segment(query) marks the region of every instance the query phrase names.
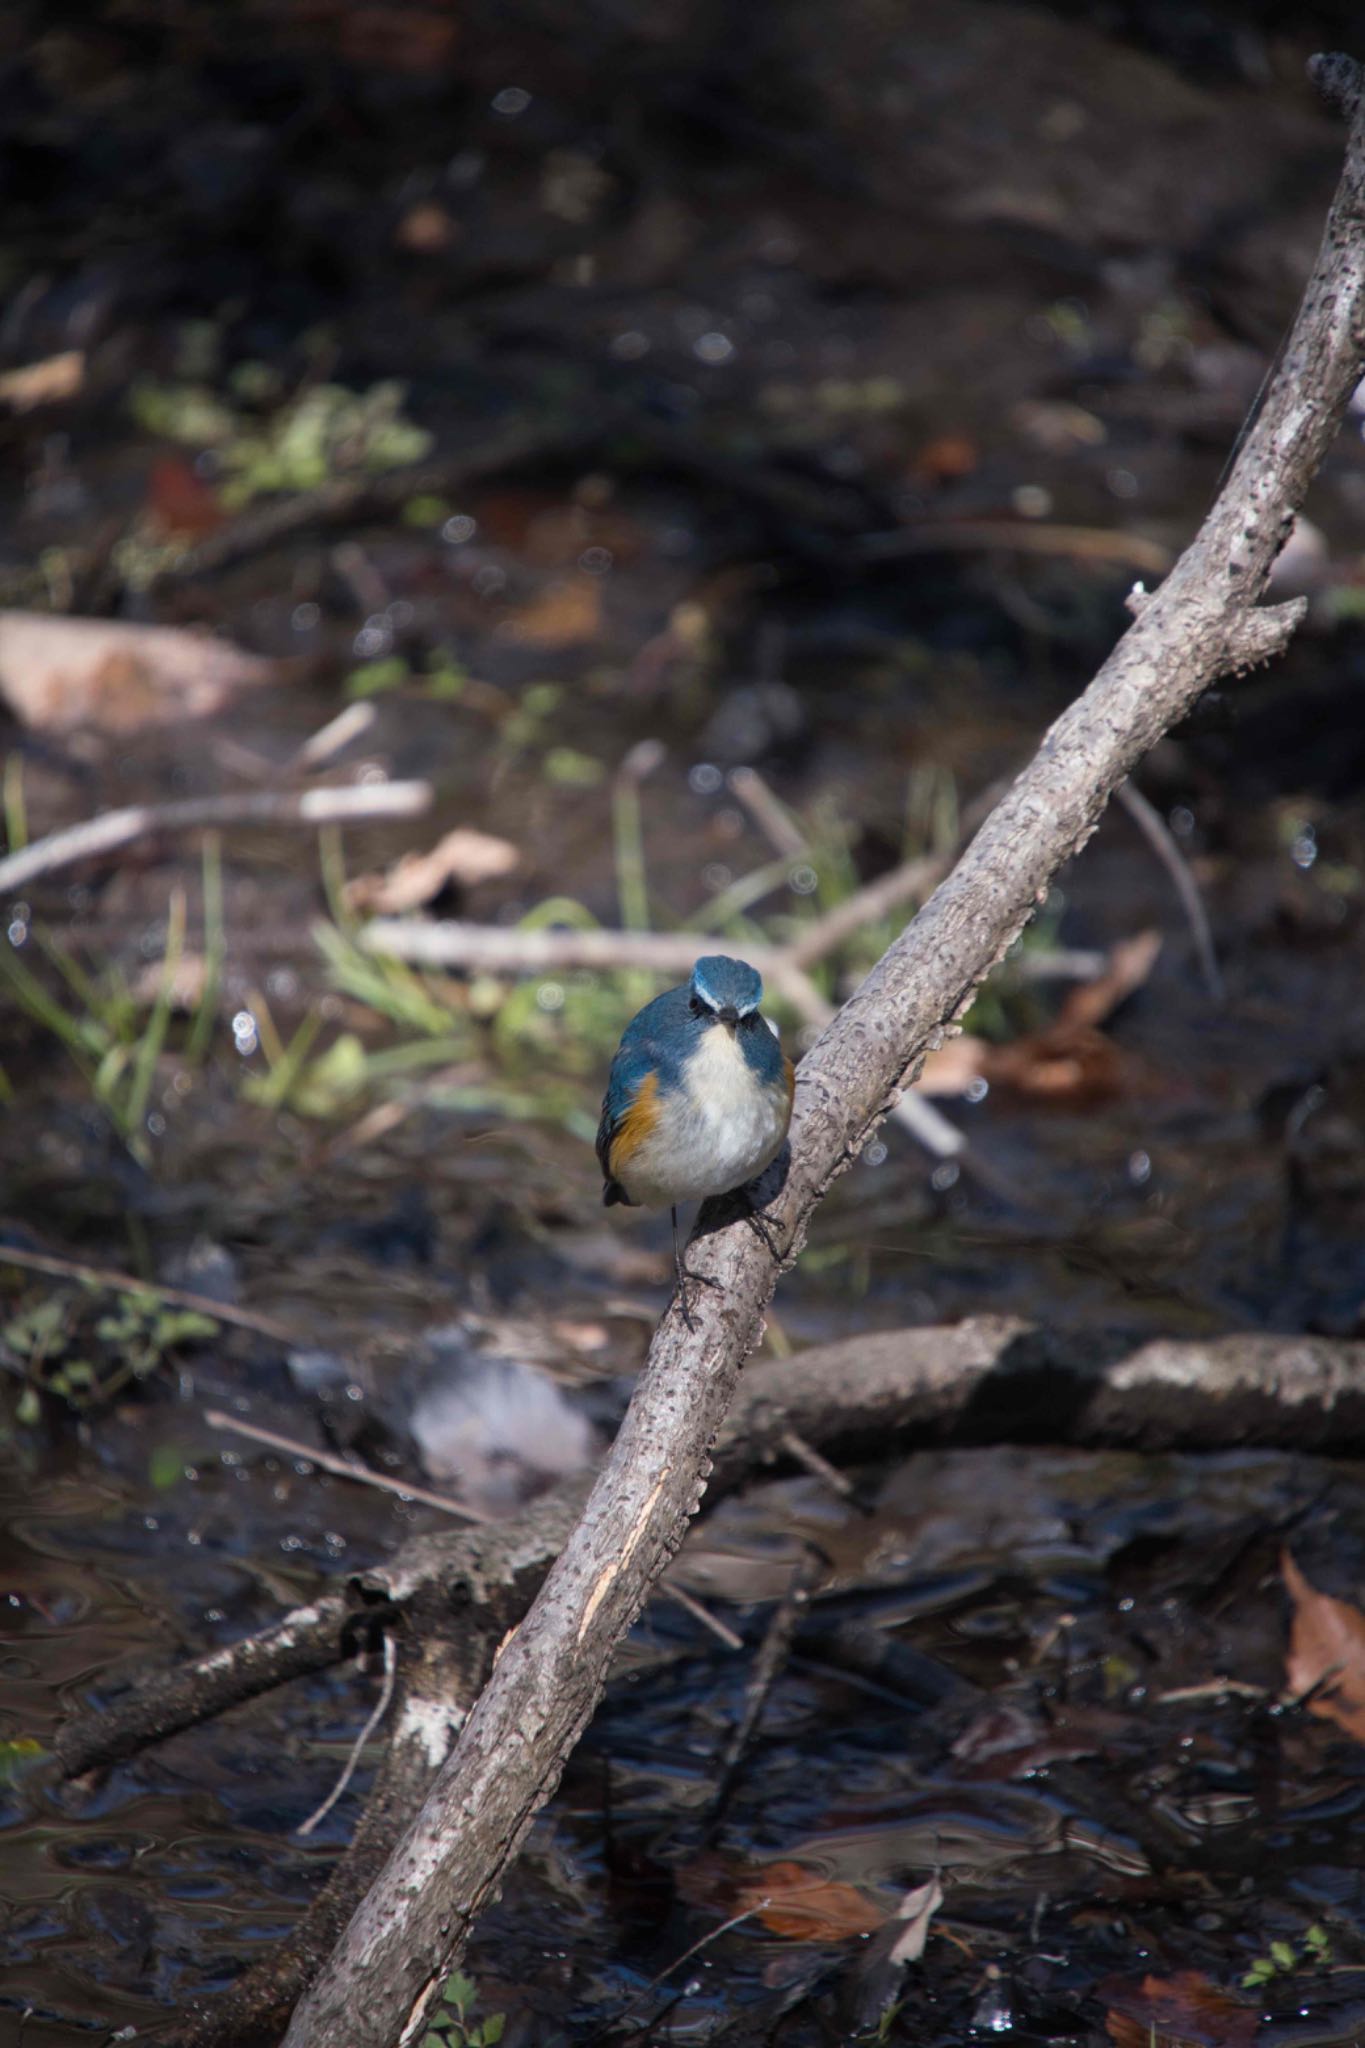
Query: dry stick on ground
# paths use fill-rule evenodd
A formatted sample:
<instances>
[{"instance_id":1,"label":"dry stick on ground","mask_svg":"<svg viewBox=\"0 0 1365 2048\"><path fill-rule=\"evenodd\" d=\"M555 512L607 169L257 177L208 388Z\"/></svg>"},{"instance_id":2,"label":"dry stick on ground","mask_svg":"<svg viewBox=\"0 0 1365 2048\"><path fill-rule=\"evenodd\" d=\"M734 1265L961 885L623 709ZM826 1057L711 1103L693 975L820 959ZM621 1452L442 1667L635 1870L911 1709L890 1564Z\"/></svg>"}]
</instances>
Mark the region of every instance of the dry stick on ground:
<instances>
[{"instance_id":1,"label":"dry stick on ground","mask_svg":"<svg viewBox=\"0 0 1365 2048\"><path fill-rule=\"evenodd\" d=\"M41 1273L85 1287L106 1289L112 1292L150 1298L158 1303L195 1311L221 1324L241 1328L295 1349L304 1343L299 1334L275 1318L220 1302L209 1296L152 1281L122 1271L60 1256L0 1245L0 1266Z\"/></svg>"},{"instance_id":2,"label":"dry stick on ground","mask_svg":"<svg viewBox=\"0 0 1365 2048\"><path fill-rule=\"evenodd\" d=\"M787 1178L768 1206L768 1239L794 1258L818 1200L853 1161L912 1070L1032 915L1060 866L1088 839L1114 786L1217 677L1243 671L1282 650L1303 614L1302 604L1253 609L1361 374L1365 342L1365 123L1359 69L1348 59L1314 60L1318 79L1352 114L1348 154L1317 263L1276 373L1209 518L1082 697L1060 719L948 878L802 1061ZM682 1536L706 1483L709 1453L783 1263L745 1222L741 1205L712 1205L690 1254L697 1285L689 1329L674 1305L663 1319L616 1443L574 1532L497 1665L422 1809L349 1925L327 1969L293 2016L286 2048L390 2048L417 2035L476 1919L492 1897L593 1711L611 1655Z\"/></svg>"},{"instance_id":3,"label":"dry stick on ground","mask_svg":"<svg viewBox=\"0 0 1365 2048\"><path fill-rule=\"evenodd\" d=\"M158 805L135 806L114 810L52 834L0 860L0 892L11 892L88 859L103 858L143 839L229 825L315 827L326 824L366 823L415 817L431 808L433 787L422 780L311 789L303 792L260 791L179 800Z\"/></svg>"},{"instance_id":4,"label":"dry stick on ground","mask_svg":"<svg viewBox=\"0 0 1365 2048\"><path fill-rule=\"evenodd\" d=\"M302 1459L334 1475L409 1499L470 1522L483 1523L492 1519L486 1512L453 1498L388 1474L378 1473L358 1462L282 1435L220 1410L205 1410L204 1419L210 1427L239 1434L295 1458Z\"/></svg>"}]
</instances>

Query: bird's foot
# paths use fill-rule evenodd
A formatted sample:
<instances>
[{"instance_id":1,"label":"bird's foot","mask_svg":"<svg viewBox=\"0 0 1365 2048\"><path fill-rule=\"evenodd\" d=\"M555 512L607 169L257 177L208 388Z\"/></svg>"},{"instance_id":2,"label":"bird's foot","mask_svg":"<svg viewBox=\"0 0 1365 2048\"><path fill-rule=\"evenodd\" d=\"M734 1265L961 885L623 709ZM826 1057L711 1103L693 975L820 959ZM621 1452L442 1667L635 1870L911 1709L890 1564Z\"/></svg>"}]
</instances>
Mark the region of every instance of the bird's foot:
<instances>
[{"instance_id":1,"label":"bird's foot","mask_svg":"<svg viewBox=\"0 0 1365 2048\"><path fill-rule=\"evenodd\" d=\"M679 1261L676 1271L676 1295L685 1326L691 1333L696 1327L689 1292L690 1288L709 1288L719 1292L724 1292L723 1284L712 1276L695 1271L683 1261Z\"/></svg>"},{"instance_id":2,"label":"bird's foot","mask_svg":"<svg viewBox=\"0 0 1365 2048\"><path fill-rule=\"evenodd\" d=\"M775 1262L780 1264L786 1253L778 1242L775 1226L762 1207L749 1198L749 1207L746 1220Z\"/></svg>"}]
</instances>

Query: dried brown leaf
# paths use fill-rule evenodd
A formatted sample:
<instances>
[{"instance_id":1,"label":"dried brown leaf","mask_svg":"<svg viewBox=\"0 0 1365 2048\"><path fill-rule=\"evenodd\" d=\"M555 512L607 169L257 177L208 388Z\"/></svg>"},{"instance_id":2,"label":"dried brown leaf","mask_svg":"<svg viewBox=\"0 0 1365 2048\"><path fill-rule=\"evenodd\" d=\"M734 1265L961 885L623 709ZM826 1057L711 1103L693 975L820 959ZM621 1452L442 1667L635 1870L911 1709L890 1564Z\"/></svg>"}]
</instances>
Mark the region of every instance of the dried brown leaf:
<instances>
[{"instance_id":1,"label":"dried brown leaf","mask_svg":"<svg viewBox=\"0 0 1365 2048\"><path fill-rule=\"evenodd\" d=\"M771 1932L795 1940L811 1942L839 1941L877 1932L889 1918L886 1908L874 1903L852 1885L825 1877L821 1873L795 1861L777 1861L750 1874L736 1889L738 1909L752 1911Z\"/></svg>"},{"instance_id":2,"label":"dried brown leaf","mask_svg":"<svg viewBox=\"0 0 1365 2048\"><path fill-rule=\"evenodd\" d=\"M467 887L504 876L516 868L521 854L511 842L471 828L461 827L450 831L427 853L406 853L386 875L370 874L354 878L346 888L346 901L352 909L397 916L429 903L448 885Z\"/></svg>"},{"instance_id":3,"label":"dried brown leaf","mask_svg":"<svg viewBox=\"0 0 1365 2048\"><path fill-rule=\"evenodd\" d=\"M1095 980L1071 990L1054 1024L1001 1046L964 1032L928 1056L916 1087L930 1095L961 1095L977 1079L1067 1108L1091 1105L1146 1088L1150 1077L1097 1027L1147 979L1161 946L1160 934L1148 930L1112 947L1106 971Z\"/></svg>"},{"instance_id":4,"label":"dried brown leaf","mask_svg":"<svg viewBox=\"0 0 1365 2048\"><path fill-rule=\"evenodd\" d=\"M1199 1971L1182 1971L1165 1980L1148 1975L1139 1986L1118 1984L1103 1987L1109 2004L1105 2028L1116 2048L1252 2048L1258 2032L1257 2013Z\"/></svg>"},{"instance_id":5,"label":"dried brown leaf","mask_svg":"<svg viewBox=\"0 0 1365 2048\"><path fill-rule=\"evenodd\" d=\"M1058 1015L1057 1027L1096 1027L1105 1021L1117 1007L1147 981L1161 949L1162 941L1159 931L1146 930L1117 943L1110 949L1106 971L1093 981L1076 985L1069 993Z\"/></svg>"},{"instance_id":6,"label":"dried brown leaf","mask_svg":"<svg viewBox=\"0 0 1365 2048\"><path fill-rule=\"evenodd\" d=\"M1311 1713L1333 1721L1356 1741L1365 1742L1365 1614L1350 1604L1320 1592L1310 1584L1287 1549L1281 1555L1282 1576L1295 1607L1286 1664L1286 1685L1295 1696L1314 1693L1308 1703Z\"/></svg>"},{"instance_id":7,"label":"dried brown leaf","mask_svg":"<svg viewBox=\"0 0 1365 2048\"><path fill-rule=\"evenodd\" d=\"M0 613L0 696L23 723L35 730L58 733L89 729L126 734L154 725L210 715L222 708L238 689L265 682L279 672L275 665L210 635L179 629L13 611Z\"/></svg>"},{"instance_id":8,"label":"dried brown leaf","mask_svg":"<svg viewBox=\"0 0 1365 2048\"><path fill-rule=\"evenodd\" d=\"M602 628L602 595L600 582L586 573L551 583L498 626L498 637L516 644L537 647L560 647L590 643L598 637Z\"/></svg>"},{"instance_id":9,"label":"dried brown leaf","mask_svg":"<svg viewBox=\"0 0 1365 2048\"><path fill-rule=\"evenodd\" d=\"M166 455L153 462L148 477L146 496L146 512L150 525L160 533L188 538L200 538L222 526L226 516L214 488L180 455Z\"/></svg>"},{"instance_id":10,"label":"dried brown leaf","mask_svg":"<svg viewBox=\"0 0 1365 2048\"><path fill-rule=\"evenodd\" d=\"M84 384L86 355L80 350L68 350L34 363L15 368L0 375L0 400L17 413L24 413L46 404L61 402L77 395Z\"/></svg>"}]
</instances>

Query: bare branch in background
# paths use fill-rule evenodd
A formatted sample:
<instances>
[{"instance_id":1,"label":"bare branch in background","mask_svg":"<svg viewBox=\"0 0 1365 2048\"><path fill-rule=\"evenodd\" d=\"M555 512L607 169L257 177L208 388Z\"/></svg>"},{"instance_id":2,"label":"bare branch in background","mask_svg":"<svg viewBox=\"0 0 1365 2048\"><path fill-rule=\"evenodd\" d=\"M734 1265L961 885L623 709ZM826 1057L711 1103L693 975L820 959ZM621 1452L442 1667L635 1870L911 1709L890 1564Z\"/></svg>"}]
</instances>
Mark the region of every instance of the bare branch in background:
<instances>
[{"instance_id":1,"label":"bare branch in background","mask_svg":"<svg viewBox=\"0 0 1365 2048\"><path fill-rule=\"evenodd\" d=\"M434 798L431 785L424 781L400 781L313 789L300 792L257 791L117 809L52 834L0 860L0 891L13 891L88 859L104 858L142 840L194 830L235 825L315 829L319 825L369 823L416 817L428 811Z\"/></svg>"}]
</instances>

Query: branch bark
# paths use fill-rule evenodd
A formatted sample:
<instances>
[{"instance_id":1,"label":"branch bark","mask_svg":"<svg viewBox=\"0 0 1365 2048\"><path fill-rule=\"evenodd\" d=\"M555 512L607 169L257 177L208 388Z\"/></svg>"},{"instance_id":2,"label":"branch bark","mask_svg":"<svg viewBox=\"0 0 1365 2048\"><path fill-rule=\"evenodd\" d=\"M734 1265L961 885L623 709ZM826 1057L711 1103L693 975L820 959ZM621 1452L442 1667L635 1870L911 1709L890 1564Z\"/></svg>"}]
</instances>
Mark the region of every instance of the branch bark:
<instances>
[{"instance_id":1,"label":"branch bark","mask_svg":"<svg viewBox=\"0 0 1365 2048\"><path fill-rule=\"evenodd\" d=\"M827 1029L800 1067L789 1170L767 1213L780 1260L743 1222L738 1204L704 1211L691 1263L701 1277L690 1330L674 1307L662 1321L629 1413L579 1524L497 1667L421 1811L348 1928L326 1974L295 2013L286 2048L385 2048L415 2038L455 1957L557 1779L600 1694L609 1656L678 1543L706 1481L708 1455L779 1273L799 1250L811 1214L833 1180L851 1164L913 1070L1033 913L1059 867L1087 841L1113 788L1214 680L1282 648L1302 612L1296 605L1252 615L1273 563L1361 374L1365 333L1365 118L1356 73L1341 59L1331 72L1339 104L1356 89L1349 148L1318 261L1263 405L1204 526L1080 699L1061 717L952 873Z\"/></svg>"}]
</instances>

